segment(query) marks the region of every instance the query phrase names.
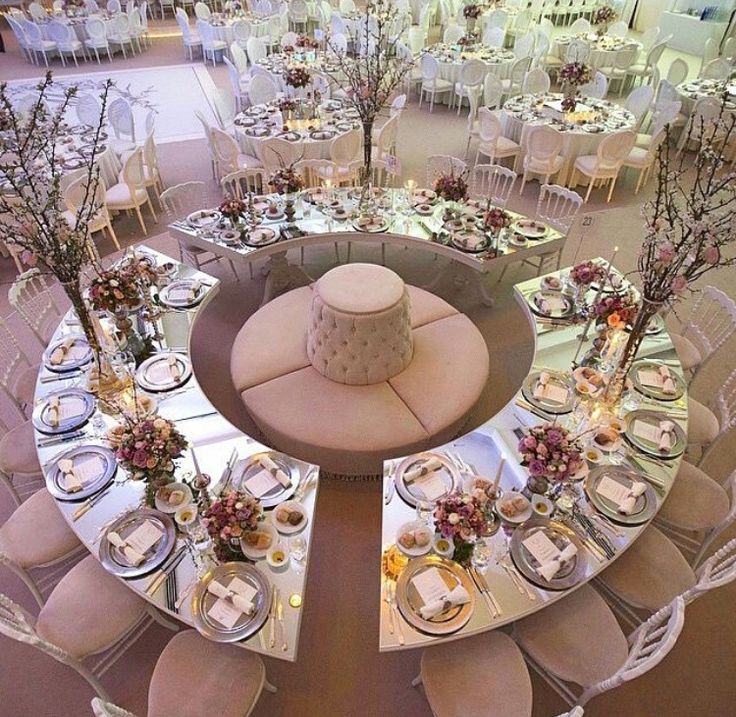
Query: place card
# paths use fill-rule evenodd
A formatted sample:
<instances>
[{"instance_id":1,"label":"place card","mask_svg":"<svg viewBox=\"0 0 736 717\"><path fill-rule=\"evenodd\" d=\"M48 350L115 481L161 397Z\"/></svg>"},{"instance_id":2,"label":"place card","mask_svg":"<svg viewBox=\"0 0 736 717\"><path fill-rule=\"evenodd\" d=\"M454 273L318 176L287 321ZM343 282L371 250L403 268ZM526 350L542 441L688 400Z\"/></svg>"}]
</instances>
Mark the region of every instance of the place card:
<instances>
[{"instance_id":1,"label":"place card","mask_svg":"<svg viewBox=\"0 0 736 717\"><path fill-rule=\"evenodd\" d=\"M65 482L67 489L79 483L82 486L90 481L95 479L103 473L105 467L105 463L99 455L91 455L77 461L75 460L73 464L73 477L69 476L69 472L65 472Z\"/></svg>"},{"instance_id":2,"label":"place card","mask_svg":"<svg viewBox=\"0 0 736 717\"><path fill-rule=\"evenodd\" d=\"M417 487L428 501L432 501L436 500L447 493L447 488L445 483L439 475L433 472L426 475L420 476L413 481L412 485Z\"/></svg>"},{"instance_id":3,"label":"place card","mask_svg":"<svg viewBox=\"0 0 736 717\"><path fill-rule=\"evenodd\" d=\"M567 388L553 383L547 383L544 387L541 393L541 398L547 401L559 404L564 404L568 399L569 394Z\"/></svg>"},{"instance_id":4,"label":"place card","mask_svg":"<svg viewBox=\"0 0 736 717\"><path fill-rule=\"evenodd\" d=\"M538 294L535 297L535 301L537 305L541 310L549 312L558 311L565 309L566 305L563 299L557 296L545 296Z\"/></svg>"},{"instance_id":5,"label":"place card","mask_svg":"<svg viewBox=\"0 0 736 717\"><path fill-rule=\"evenodd\" d=\"M447 585L436 568L431 568L415 576L411 581L411 583L419 595L424 605L428 605L432 602L443 599L449 592Z\"/></svg>"},{"instance_id":6,"label":"place card","mask_svg":"<svg viewBox=\"0 0 736 717\"><path fill-rule=\"evenodd\" d=\"M238 622L243 613L239 608L235 606L231 600L222 598L218 598L208 610L208 615L229 630ZM228 591L236 593L252 604L257 592L255 588L236 577L235 577L226 588Z\"/></svg>"},{"instance_id":7,"label":"place card","mask_svg":"<svg viewBox=\"0 0 736 717\"><path fill-rule=\"evenodd\" d=\"M522 543L532 556L541 564L545 564L553 560L560 555L560 551L557 547L542 530L538 530L523 540Z\"/></svg>"},{"instance_id":8,"label":"place card","mask_svg":"<svg viewBox=\"0 0 736 717\"><path fill-rule=\"evenodd\" d=\"M162 538L163 532L153 523L147 520L124 539L126 545L133 549L136 552L143 555Z\"/></svg>"},{"instance_id":9,"label":"place card","mask_svg":"<svg viewBox=\"0 0 736 717\"><path fill-rule=\"evenodd\" d=\"M146 373L146 377L152 384L163 384L175 382L179 377L165 359L154 363L149 367Z\"/></svg>"},{"instance_id":10,"label":"place card","mask_svg":"<svg viewBox=\"0 0 736 717\"><path fill-rule=\"evenodd\" d=\"M199 284L192 284L190 285L186 285L178 286L170 290L169 291L167 296L170 301L189 301L194 300L199 292Z\"/></svg>"},{"instance_id":11,"label":"place card","mask_svg":"<svg viewBox=\"0 0 736 717\"><path fill-rule=\"evenodd\" d=\"M71 396L60 399L56 413L57 421L75 418L83 414L86 407L86 402L82 398L75 396ZM53 408L50 404L48 410L53 415L55 413Z\"/></svg>"},{"instance_id":12,"label":"place card","mask_svg":"<svg viewBox=\"0 0 736 717\"><path fill-rule=\"evenodd\" d=\"M625 485L605 475L598 483L596 487L596 492L603 497L620 507L630 498L631 490L630 486Z\"/></svg>"},{"instance_id":13,"label":"place card","mask_svg":"<svg viewBox=\"0 0 736 717\"><path fill-rule=\"evenodd\" d=\"M662 434L662 428L658 425L651 424L642 420L635 420L633 428L634 435L644 440L655 444L659 444Z\"/></svg>"},{"instance_id":14,"label":"place card","mask_svg":"<svg viewBox=\"0 0 736 717\"><path fill-rule=\"evenodd\" d=\"M245 481L244 484L248 491L257 498L260 498L272 491L276 487L280 485L277 480L267 469L262 469L256 473Z\"/></svg>"},{"instance_id":15,"label":"place card","mask_svg":"<svg viewBox=\"0 0 736 717\"><path fill-rule=\"evenodd\" d=\"M653 387L660 389L663 388L664 382L665 379L659 371L651 370L639 370L637 373L639 381L643 385Z\"/></svg>"}]
</instances>

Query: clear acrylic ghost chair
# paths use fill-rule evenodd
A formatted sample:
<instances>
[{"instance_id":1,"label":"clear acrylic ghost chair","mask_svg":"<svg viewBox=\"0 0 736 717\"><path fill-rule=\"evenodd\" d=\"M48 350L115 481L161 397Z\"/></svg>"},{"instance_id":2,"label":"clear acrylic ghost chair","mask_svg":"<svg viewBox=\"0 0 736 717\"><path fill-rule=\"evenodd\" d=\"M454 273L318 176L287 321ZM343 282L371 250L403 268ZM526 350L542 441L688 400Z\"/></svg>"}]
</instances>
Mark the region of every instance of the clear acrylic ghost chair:
<instances>
[{"instance_id":1,"label":"clear acrylic ghost chair","mask_svg":"<svg viewBox=\"0 0 736 717\"><path fill-rule=\"evenodd\" d=\"M522 94L543 94L549 91L551 84L550 78L546 71L540 68L534 68L527 73L522 84Z\"/></svg>"},{"instance_id":2,"label":"clear acrylic ghost chair","mask_svg":"<svg viewBox=\"0 0 736 717\"><path fill-rule=\"evenodd\" d=\"M470 192L475 198L485 200L489 199L494 206L503 207L507 206L513 187L518 175L512 170L501 165L485 164L479 164L473 168L470 178Z\"/></svg>"},{"instance_id":3,"label":"clear acrylic ghost chair","mask_svg":"<svg viewBox=\"0 0 736 717\"><path fill-rule=\"evenodd\" d=\"M681 58L675 58L670 65L666 76L666 80L673 85L676 86L680 84L686 80L689 74L689 67L686 61Z\"/></svg>"},{"instance_id":4,"label":"clear acrylic ghost chair","mask_svg":"<svg viewBox=\"0 0 736 717\"><path fill-rule=\"evenodd\" d=\"M627 130L610 134L602 140L595 155L589 155L579 156L575 161L573 171L573 181L578 173L588 178L588 189L584 201L588 201L594 185L596 181L608 181L610 185L607 197L609 203L624 160L628 155L636 140L636 136L634 132Z\"/></svg>"},{"instance_id":5,"label":"clear acrylic ghost chair","mask_svg":"<svg viewBox=\"0 0 736 717\"><path fill-rule=\"evenodd\" d=\"M50 286L38 267L34 267L17 277L8 291L8 299L10 304L28 325L43 347L47 345L62 318L62 313L54 297Z\"/></svg>"},{"instance_id":6,"label":"clear acrylic ghost chair","mask_svg":"<svg viewBox=\"0 0 736 717\"><path fill-rule=\"evenodd\" d=\"M519 193L522 194L526 182L531 175L537 175L544 180L544 183L549 183L550 177L559 172L563 165L564 159L561 155L563 140L562 134L553 128L546 125L541 125L530 132L526 140L526 146L523 158L523 173Z\"/></svg>"}]
</instances>

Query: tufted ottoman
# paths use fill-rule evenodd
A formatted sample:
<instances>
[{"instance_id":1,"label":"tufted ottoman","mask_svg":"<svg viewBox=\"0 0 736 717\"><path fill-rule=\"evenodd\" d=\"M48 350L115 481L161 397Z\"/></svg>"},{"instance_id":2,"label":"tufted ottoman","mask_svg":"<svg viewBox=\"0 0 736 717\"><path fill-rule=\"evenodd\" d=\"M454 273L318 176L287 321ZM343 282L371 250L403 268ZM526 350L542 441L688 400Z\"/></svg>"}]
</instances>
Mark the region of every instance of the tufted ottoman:
<instances>
[{"instance_id":1,"label":"tufted ottoman","mask_svg":"<svg viewBox=\"0 0 736 717\"><path fill-rule=\"evenodd\" d=\"M443 300L423 290L401 283L373 290L360 282L374 272L357 265L338 267L339 282L321 282L287 292L262 307L248 319L236 337L231 354L231 378L251 417L270 443L279 450L319 465L328 472L345 475L380 474L384 459L430 448L456 436L482 392L489 373L489 359L484 339L472 322ZM370 340L371 326L386 339L376 343ZM387 275L375 273L379 284L390 283ZM333 352L340 354L345 346L348 352L333 363ZM350 340L363 334L363 322L369 330L360 340ZM368 355L359 354L368 342Z\"/></svg>"}]
</instances>

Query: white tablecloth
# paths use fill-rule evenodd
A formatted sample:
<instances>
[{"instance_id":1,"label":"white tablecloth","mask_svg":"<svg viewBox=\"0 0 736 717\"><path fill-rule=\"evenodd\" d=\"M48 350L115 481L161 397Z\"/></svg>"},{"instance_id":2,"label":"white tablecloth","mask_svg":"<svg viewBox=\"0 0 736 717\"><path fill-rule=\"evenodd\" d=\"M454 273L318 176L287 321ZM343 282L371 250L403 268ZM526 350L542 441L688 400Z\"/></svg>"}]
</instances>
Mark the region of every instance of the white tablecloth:
<instances>
[{"instance_id":1,"label":"white tablecloth","mask_svg":"<svg viewBox=\"0 0 736 717\"><path fill-rule=\"evenodd\" d=\"M232 26L237 20L242 18L233 17L233 18L210 20L209 24L213 31L214 38L225 42L229 45L234 39ZM268 35L268 18L257 19L253 18L243 18L249 21L252 37L263 37Z\"/></svg>"},{"instance_id":2,"label":"white tablecloth","mask_svg":"<svg viewBox=\"0 0 736 717\"><path fill-rule=\"evenodd\" d=\"M595 68L610 67L614 65L618 53L634 47L641 51L642 46L639 42L627 38L625 39L613 38L609 36L598 37L594 34L584 34L577 37L586 41L590 48L590 55L587 63ZM568 35L561 35L554 40L551 53L564 61L568 46L575 37Z\"/></svg>"},{"instance_id":3,"label":"white tablecloth","mask_svg":"<svg viewBox=\"0 0 736 717\"><path fill-rule=\"evenodd\" d=\"M78 18L70 19L63 16L54 16L54 18L65 24L71 24L79 41L83 43L88 39L85 23L86 18ZM98 17L105 23L106 35L109 36L115 32L113 28L114 17L90 16L93 17ZM44 39L51 40L48 23L38 23ZM111 46L111 51L114 49Z\"/></svg>"},{"instance_id":4,"label":"white tablecloth","mask_svg":"<svg viewBox=\"0 0 736 717\"><path fill-rule=\"evenodd\" d=\"M714 97L720 100L725 87L728 86L731 99L725 107L731 112L736 111L736 79L726 83L721 81L702 79L693 79L680 84L677 88L678 93L682 103L681 112L688 116L691 114L697 101L702 98L707 97Z\"/></svg>"},{"instance_id":5,"label":"white tablecloth","mask_svg":"<svg viewBox=\"0 0 736 717\"><path fill-rule=\"evenodd\" d=\"M451 46L440 43L427 48L426 51L438 60L440 67L440 77L451 82L458 82L462 65L467 59L480 59L487 65L487 73L491 73L502 79L507 77L515 58L512 51L503 49L497 49L480 46L478 48L466 51L462 51L455 49ZM419 56L416 63L420 62Z\"/></svg>"}]
</instances>

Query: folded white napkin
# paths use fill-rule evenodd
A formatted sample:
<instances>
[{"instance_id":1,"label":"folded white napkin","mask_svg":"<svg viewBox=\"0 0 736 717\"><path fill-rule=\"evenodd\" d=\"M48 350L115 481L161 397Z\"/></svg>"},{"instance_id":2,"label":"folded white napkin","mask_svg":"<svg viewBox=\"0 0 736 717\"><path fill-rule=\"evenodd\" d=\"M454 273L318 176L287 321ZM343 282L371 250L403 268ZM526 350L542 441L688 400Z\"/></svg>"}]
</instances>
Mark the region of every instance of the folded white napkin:
<instances>
[{"instance_id":1,"label":"folded white napkin","mask_svg":"<svg viewBox=\"0 0 736 717\"><path fill-rule=\"evenodd\" d=\"M534 398L540 399L544 398L546 388L549 381L550 377L548 373L543 371L540 374L536 385L534 389L533 394Z\"/></svg>"},{"instance_id":2,"label":"folded white napkin","mask_svg":"<svg viewBox=\"0 0 736 717\"><path fill-rule=\"evenodd\" d=\"M548 581L552 580L559 570L561 569L562 565L572 559L577 553L577 547L572 542L555 557L541 564L536 570L539 575Z\"/></svg>"},{"instance_id":3,"label":"folded white napkin","mask_svg":"<svg viewBox=\"0 0 736 717\"><path fill-rule=\"evenodd\" d=\"M623 514L628 515L632 513L636 504L636 499L644 493L647 487L646 484L640 481L634 481L629 488L628 495L619 505L618 511Z\"/></svg>"},{"instance_id":4,"label":"folded white napkin","mask_svg":"<svg viewBox=\"0 0 736 717\"><path fill-rule=\"evenodd\" d=\"M288 488L291 484L288 477L273 461L269 456L260 456L258 461L262 468L270 472L273 477L285 488Z\"/></svg>"},{"instance_id":5,"label":"folded white napkin","mask_svg":"<svg viewBox=\"0 0 736 717\"><path fill-rule=\"evenodd\" d=\"M217 581L212 581L208 584L207 591L219 598L229 600L242 613L248 615L252 613L254 606L252 602L238 593L230 590Z\"/></svg>"},{"instance_id":6,"label":"folded white napkin","mask_svg":"<svg viewBox=\"0 0 736 717\"><path fill-rule=\"evenodd\" d=\"M60 400L58 396L54 396L49 400L48 407L48 414L49 424L53 427L57 427L59 423L60 415Z\"/></svg>"},{"instance_id":7,"label":"folded white napkin","mask_svg":"<svg viewBox=\"0 0 736 717\"><path fill-rule=\"evenodd\" d=\"M50 357L50 363L53 365L58 365L64 362L70 350L75 342L75 338L69 337L53 351Z\"/></svg>"},{"instance_id":8,"label":"folded white napkin","mask_svg":"<svg viewBox=\"0 0 736 717\"><path fill-rule=\"evenodd\" d=\"M177 380L181 378L181 372L178 361L176 356L170 354L167 358L167 362L169 370L171 377Z\"/></svg>"},{"instance_id":9,"label":"folded white napkin","mask_svg":"<svg viewBox=\"0 0 736 717\"><path fill-rule=\"evenodd\" d=\"M449 592L443 598L431 601L419 609L420 616L426 620L431 618L447 610L451 607L461 605L470 601L470 597L467 591L462 585L459 584Z\"/></svg>"},{"instance_id":10,"label":"folded white napkin","mask_svg":"<svg viewBox=\"0 0 736 717\"><path fill-rule=\"evenodd\" d=\"M674 394L676 391L676 386L668 367L662 364L659 368L659 372L663 379L662 388L663 393L670 394Z\"/></svg>"},{"instance_id":11,"label":"folded white napkin","mask_svg":"<svg viewBox=\"0 0 736 717\"><path fill-rule=\"evenodd\" d=\"M189 300L195 300L198 294L201 284L200 280L195 280L191 285L189 289Z\"/></svg>"},{"instance_id":12,"label":"folded white napkin","mask_svg":"<svg viewBox=\"0 0 736 717\"><path fill-rule=\"evenodd\" d=\"M405 483L410 483L420 477L435 471L442 467L442 463L439 459L432 457L427 460L421 462L405 472L403 478Z\"/></svg>"},{"instance_id":13,"label":"folded white napkin","mask_svg":"<svg viewBox=\"0 0 736 717\"><path fill-rule=\"evenodd\" d=\"M127 544L127 543L117 532L112 531L107 533L107 540L116 547L122 550L126 558L130 563L131 565L136 566L143 562L146 557Z\"/></svg>"},{"instance_id":14,"label":"folded white napkin","mask_svg":"<svg viewBox=\"0 0 736 717\"><path fill-rule=\"evenodd\" d=\"M659 426L660 432L660 437L658 446L658 450L666 452L671 450L672 444L672 432L674 428L674 423L671 421L660 421Z\"/></svg>"},{"instance_id":15,"label":"folded white napkin","mask_svg":"<svg viewBox=\"0 0 736 717\"><path fill-rule=\"evenodd\" d=\"M61 470L64 476L65 487L68 492L73 493L82 490L83 484L81 480L75 471L73 459L60 459L57 464L59 470Z\"/></svg>"}]
</instances>

